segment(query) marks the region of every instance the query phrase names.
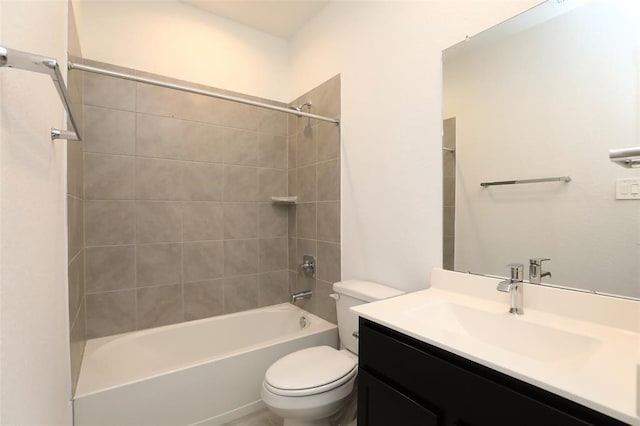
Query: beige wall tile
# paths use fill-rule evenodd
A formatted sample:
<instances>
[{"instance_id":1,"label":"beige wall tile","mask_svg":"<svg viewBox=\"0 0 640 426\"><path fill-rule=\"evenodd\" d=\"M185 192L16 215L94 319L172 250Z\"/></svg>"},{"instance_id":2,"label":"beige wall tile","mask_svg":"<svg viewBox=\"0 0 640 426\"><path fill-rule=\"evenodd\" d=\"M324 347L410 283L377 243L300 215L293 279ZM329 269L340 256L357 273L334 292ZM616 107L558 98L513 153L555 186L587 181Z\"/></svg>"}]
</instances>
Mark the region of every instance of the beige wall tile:
<instances>
[{"instance_id":1,"label":"beige wall tile","mask_svg":"<svg viewBox=\"0 0 640 426\"><path fill-rule=\"evenodd\" d=\"M316 164L312 165L298 168L297 171L298 183L297 181L298 189L298 200L301 202L317 201L317 194L316 190L317 186L316 175Z\"/></svg>"},{"instance_id":2,"label":"beige wall tile","mask_svg":"<svg viewBox=\"0 0 640 426\"><path fill-rule=\"evenodd\" d=\"M262 133L279 136L286 136L287 132L287 119L290 114L264 109L259 109L259 114L257 130Z\"/></svg>"},{"instance_id":3,"label":"beige wall tile","mask_svg":"<svg viewBox=\"0 0 640 426\"><path fill-rule=\"evenodd\" d=\"M455 236L455 206L449 207L443 207L443 236Z\"/></svg>"},{"instance_id":4,"label":"beige wall tile","mask_svg":"<svg viewBox=\"0 0 640 426\"><path fill-rule=\"evenodd\" d=\"M298 138L297 133L287 135L287 154L288 158L287 160L289 169L293 169L293 168L297 167L297 152Z\"/></svg>"},{"instance_id":5,"label":"beige wall tile","mask_svg":"<svg viewBox=\"0 0 640 426\"><path fill-rule=\"evenodd\" d=\"M247 275L224 279L224 309L225 313L231 313L251 309L256 309L259 305L258 301L259 293L257 275Z\"/></svg>"},{"instance_id":6,"label":"beige wall tile","mask_svg":"<svg viewBox=\"0 0 640 426\"><path fill-rule=\"evenodd\" d=\"M224 237L228 239L237 239L258 238L258 205L254 203L224 203Z\"/></svg>"},{"instance_id":7,"label":"beige wall tile","mask_svg":"<svg viewBox=\"0 0 640 426\"><path fill-rule=\"evenodd\" d=\"M340 242L340 202L336 201L337 202L322 202L318 203L317 214L317 236L318 240L334 242Z\"/></svg>"},{"instance_id":8,"label":"beige wall tile","mask_svg":"<svg viewBox=\"0 0 640 426\"><path fill-rule=\"evenodd\" d=\"M314 295L316 298L316 314L322 318L334 324L337 324L336 301L328 295L333 294L332 283L318 280L316 284L316 291Z\"/></svg>"},{"instance_id":9,"label":"beige wall tile","mask_svg":"<svg viewBox=\"0 0 640 426\"><path fill-rule=\"evenodd\" d=\"M160 159L136 158L136 179L135 184L136 188L136 199L147 200L177 201L184 199L183 185L183 162Z\"/></svg>"},{"instance_id":10,"label":"beige wall tile","mask_svg":"<svg viewBox=\"0 0 640 426\"><path fill-rule=\"evenodd\" d=\"M258 279L259 283L259 307L268 306L276 304L288 302L290 298L289 287L289 271L285 270L286 271L276 271L260 274Z\"/></svg>"},{"instance_id":11,"label":"beige wall tile","mask_svg":"<svg viewBox=\"0 0 640 426\"><path fill-rule=\"evenodd\" d=\"M292 170L288 170L287 174L288 180L287 185L288 183L288 195L293 196L297 196L299 191L298 190L298 169L290 169Z\"/></svg>"},{"instance_id":12,"label":"beige wall tile","mask_svg":"<svg viewBox=\"0 0 640 426\"><path fill-rule=\"evenodd\" d=\"M85 201L85 240L87 246L104 245L133 244L135 240L135 210L133 201Z\"/></svg>"},{"instance_id":13,"label":"beige wall tile","mask_svg":"<svg viewBox=\"0 0 640 426\"><path fill-rule=\"evenodd\" d=\"M78 253L78 254L70 263L68 266L68 295L69 317L69 324L72 324L77 315L79 310L84 303L85 291L85 278L84 274L85 270L84 263L84 249Z\"/></svg>"},{"instance_id":14,"label":"beige wall tile","mask_svg":"<svg viewBox=\"0 0 640 426\"><path fill-rule=\"evenodd\" d=\"M224 100L188 93L182 93L182 107L177 113L180 118L187 120L195 121L212 124L221 124L228 122L224 118L229 115L230 103Z\"/></svg>"},{"instance_id":15,"label":"beige wall tile","mask_svg":"<svg viewBox=\"0 0 640 426\"><path fill-rule=\"evenodd\" d=\"M186 321L222 315L224 312L224 300L223 279L206 281L184 284L184 299L185 319Z\"/></svg>"},{"instance_id":16,"label":"beige wall tile","mask_svg":"<svg viewBox=\"0 0 640 426\"><path fill-rule=\"evenodd\" d=\"M84 246L84 203L82 199L71 196L67 196L67 212L68 254L68 259L72 259L81 251Z\"/></svg>"},{"instance_id":17,"label":"beige wall tile","mask_svg":"<svg viewBox=\"0 0 640 426\"><path fill-rule=\"evenodd\" d=\"M183 289L182 285L171 285L165 286L140 288L136 290L137 318L138 329L143 329L181 322L184 320L183 305Z\"/></svg>"},{"instance_id":18,"label":"beige wall tile","mask_svg":"<svg viewBox=\"0 0 640 426\"><path fill-rule=\"evenodd\" d=\"M283 170L263 169L259 169L258 176L259 184L257 198L258 201L270 202L272 196L279 196L287 194L287 172Z\"/></svg>"},{"instance_id":19,"label":"beige wall tile","mask_svg":"<svg viewBox=\"0 0 640 426\"><path fill-rule=\"evenodd\" d=\"M137 122L136 129L136 142L135 147L137 155L144 156L161 158L176 159L181 158L183 153L183 130L182 121L176 119L145 114L138 113L136 117Z\"/></svg>"},{"instance_id":20,"label":"beige wall tile","mask_svg":"<svg viewBox=\"0 0 640 426\"><path fill-rule=\"evenodd\" d=\"M182 156L184 159L191 160L221 163L224 157L224 145L227 140L225 137L227 130L217 126L202 123L187 121L182 121L183 147L183 152Z\"/></svg>"},{"instance_id":21,"label":"beige wall tile","mask_svg":"<svg viewBox=\"0 0 640 426\"><path fill-rule=\"evenodd\" d=\"M132 155L135 151L136 117L134 112L130 111L125 111L99 107L94 107L88 105L84 107L84 150L87 152Z\"/></svg>"},{"instance_id":22,"label":"beige wall tile","mask_svg":"<svg viewBox=\"0 0 640 426\"><path fill-rule=\"evenodd\" d=\"M258 185L258 169L252 167L230 166L224 166L224 201L238 202L239 201L256 201Z\"/></svg>"},{"instance_id":23,"label":"beige wall tile","mask_svg":"<svg viewBox=\"0 0 640 426\"><path fill-rule=\"evenodd\" d=\"M109 247L94 247L86 249L86 289L88 293L125 289L135 287L135 246L113 246Z\"/></svg>"},{"instance_id":24,"label":"beige wall tile","mask_svg":"<svg viewBox=\"0 0 640 426\"><path fill-rule=\"evenodd\" d=\"M297 117L291 114L287 115L287 135L295 135L297 132Z\"/></svg>"},{"instance_id":25,"label":"beige wall tile","mask_svg":"<svg viewBox=\"0 0 640 426\"><path fill-rule=\"evenodd\" d=\"M134 157L120 156L86 153L84 159L84 169L85 199L104 200L129 200L134 198Z\"/></svg>"},{"instance_id":26,"label":"beige wall tile","mask_svg":"<svg viewBox=\"0 0 640 426\"><path fill-rule=\"evenodd\" d=\"M83 175L84 171L83 162L83 150L82 146L83 142L79 141L67 141L67 193L79 198L84 198L84 188Z\"/></svg>"},{"instance_id":27,"label":"beige wall tile","mask_svg":"<svg viewBox=\"0 0 640 426\"><path fill-rule=\"evenodd\" d=\"M84 73L84 100L86 105L98 106L122 110L135 111L136 94L135 83L130 81L100 75L91 73Z\"/></svg>"},{"instance_id":28,"label":"beige wall tile","mask_svg":"<svg viewBox=\"0 0 640 426\"><path fill-rule=\"evenodd\" d=\"M290 206L285 206L265 203L259 205L258 236L262 238L285 237L287 236L288 217L289 215Z\"/></svg>"},{"instance_id":29,"label":"beige wall tile","mask_svg":"<svg viewBox=\"0 0 640 426\"><path fill-rule=\"evenodd\" d=\"M290 270L297 271L301 262L297 262L297 238L288 237L288 267Z\"/></svg>"},{"instance_id":30,"label":"beige wall tile","mask_svg":"<svg viewBox=\"0 0 640 426\"><path fill-rule=\"evenodd\" d=\"M136 101L136 111L138 112L163 116L178 118L184 106L184 94L175 90L159 87L141 83L136 83L137 94Z\"/></svg>"},{"instance_id":31,"label":"beige wall tile","mask_svg":"<svg viewBox=\"0 0 640 426\"><path fill-rule=\"evenodd\" d=\"M297 157L296 162L297 167L301 167L307 165L315 163L317 160L316 146L318 126L312 126L307 123L300 127L297 137L296 148ZM304 118L305 122L308 119Z\"/></svg>"},{"instance_id":32,"label":"beige wall tile","mask_svg":"<svg viewBox=\"0 0 640 426\"><path fill-rule=\"evenodd\" d=\"M222 201L223 175L223 166L218 164L212 164L189 162L184 163L184 186L183 191L186 200L197 201Z\"/></svg>"},{"instance_id":33,"label":"beige wall tile","mask_svg":"<svg viewBox=\"0 0 640 426\"><path fill-rule=\"evenodd\" d=\"M317 168L317 201L340 201L340 160L331 160L326 162L318 163Z\"/></svg>"},{"instance_id":34,"label":"beige wall tile","mask_svg":"<svg viewBox=\"0 0 640 426\"><path fill-rule=\"evenodd\" d=\"M123 290L118 291L88 294L86 298L86 337L89 339L132 331L136 329L136 297L135 290Z\"/></svg>"},{"instance_id":35,"label":"beige wall tile","mask_svg":"<svg viewBox=\"0 0 640 426\"><path fill-rule=\"evenodd\" d=\"M317 160L322 161L340 158L340 126L328 122L324 122L317 125Z\"/></svg>"},{"instance_id":36,"label":"beige wall tile","mask_svg":"<svg viewBox=\"0 0 640 426\"><path fill-rule=\"evenodd\" d=\"M182 262L182 244L153 244L137 245L135 254L136 262L136 287L150 286L154 286L170 284L177 284L182 282L181 268Z\"/></svg>"},{"instance_id":37,"label":"beige wall tile","mask_svg":"<svg viewBox=\"0 0 640 426\"><path fill-rule=\"evenodd\" d=\"M261 167L283 169L287 169L287 138L284 136L276 136L261 133L258 137L258 165Z\"/></svg>"},{"instance_id":38,"label":"beige wall tile","mask_svg":"<svg viewBox=\"0 0 640 426\"><path fill-rule=\"evenodd\" d=\"M222 203L216 202L188 202L183 204L183 241L221 240L224 235L224 222L223 207Z\"/></svg>"},{"instance_id":39,"label":"beige wall tile","mask_svg":"<svg viewBox=\"0 0 640 426\"><path fill-rule=\"evenodd\" d=\"M317 203L309 203L299 204L296 206L297 216L297 237L304 238L316 238L317 232L316 234Z\"/></svg>"},{"instance_id":40,"label":"beige wall tile","mask_svg":"<svg viewBox=\"0 0 640 426\"><path fill-rule=\"evenodd\" d=\"M224 273L225 258L224 257L225 253L222 241L209 241L205 242L200 242L184 243L184 257L183 276L185 282L191 282L200 281L222 277Z\"/></svg>"},{"instance_id":41,"label":"beige wall tile","mask_svg":"<svg viewBox=\"0 0 640 426\"><path fill-rule=\"evenodd\" d=\"M281 270L286 270L288 267L288 239L286 237L282 238L259 239L259 272L267 272Z\"/></svg>"},{"instance_id":42,"label":"beige wall tile","mask_svg":"<svg viewBox=\"0 0 640 426\"><path fill-rule=\"evenodd\" d=\"M445 207L450 206L455 206L455 177L443 177L443 197L444 201L443 202Z\"/></svg>"},{"instance_id":43,"label":"beige wall tile","mask_svg":"<svg viewBox=\"0 0 640 426\"><path fill-rule=\"evenodd\" d=\"M182 241L182 204L174 202L136 201L136 241L139 245L141 243L168 242L178 242Z\"/></svg>"},{"instance_id":44,"label":"beige wall tile","mask_svg":"<svg viewBox=\"0 0 640 426\"><path fill-rule=\"evenodd\" d=\"M218 136L224 139L223 151L224 164L256 166L258 163L258 135L256 132L237 129L221 129Z\"/></svg>"},{"instance_id":45,"label":"beige wall tile","mask_svg":"<svg viewBox=\"0 0 640 426\"><path fill-rule=\"evenodd\" d=\"M340 244L334 243L320 242L319 240L317 247L318 252L317 263L317 278L327 282L334 283L341 280L341 249Z\"/></svg>"},{"instance_id":46,"label":"beige wall tile","mask_svg":"<svg viewBox=\"0 0 640 426\"><path fill-rule=\"evenodd\" d=\"M70 335L70 362L72 386L72 393L75 393L76 387L80 372L86 341L86 325L84 304L81 306L75 321L69 323L71 324Z\"/></svg>"},{"instance_id":47,"label":"beige wall tile","mask_svg":"<svg viewBox=\"0 0 640 426\"><path fill-rule=\"evenodd\" d=\"M258 240L253 239L249 240L228 240L224 242L224 276L227 277L239 275L254 274L258 272L259 255Z\"/></svg>"}]
</instances>

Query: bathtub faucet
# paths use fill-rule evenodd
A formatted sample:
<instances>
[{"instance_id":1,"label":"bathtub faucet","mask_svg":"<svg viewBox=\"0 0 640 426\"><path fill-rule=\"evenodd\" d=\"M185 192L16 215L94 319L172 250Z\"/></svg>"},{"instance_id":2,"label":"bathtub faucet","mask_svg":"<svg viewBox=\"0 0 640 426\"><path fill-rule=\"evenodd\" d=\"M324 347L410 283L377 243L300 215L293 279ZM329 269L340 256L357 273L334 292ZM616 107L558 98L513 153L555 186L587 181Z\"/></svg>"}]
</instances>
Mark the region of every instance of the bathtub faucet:
<instances>
[{"instance_id":1,"label":"bathtub faucet","mask_svg":"<svg viewBox=\"0 0 640 426\"><path fill-rule=\"evenodd\" d=\"M307 290L305 291L299 292L291 294L291 303L295 303L297 300L311 298L312 294L312 290Z\"/></svg>"}]
</instances>

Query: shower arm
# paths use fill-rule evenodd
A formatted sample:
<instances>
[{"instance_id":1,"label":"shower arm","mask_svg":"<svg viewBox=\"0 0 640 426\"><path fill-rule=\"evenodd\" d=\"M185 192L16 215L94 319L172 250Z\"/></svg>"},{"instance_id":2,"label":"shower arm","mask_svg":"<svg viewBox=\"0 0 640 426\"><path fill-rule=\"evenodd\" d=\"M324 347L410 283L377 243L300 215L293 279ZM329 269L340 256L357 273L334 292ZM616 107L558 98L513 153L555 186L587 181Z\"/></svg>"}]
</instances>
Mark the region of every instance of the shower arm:
<instances>
[{"instance_id":1,"label":"shower arm","mask_svg":"<svg viewBox=\"0 0 640 426\"><path fill-rule=\"evenodd\" d=\"M80 141L81 137L78 125L70 106L71 102L59 67L58 62L55 58L47 57L0 46L0 67L6 67L30 71L48 75L52 80L65 109L73 131L51 128L51 140L59 139L76 140Z\"/></svg>"}]
</instances>

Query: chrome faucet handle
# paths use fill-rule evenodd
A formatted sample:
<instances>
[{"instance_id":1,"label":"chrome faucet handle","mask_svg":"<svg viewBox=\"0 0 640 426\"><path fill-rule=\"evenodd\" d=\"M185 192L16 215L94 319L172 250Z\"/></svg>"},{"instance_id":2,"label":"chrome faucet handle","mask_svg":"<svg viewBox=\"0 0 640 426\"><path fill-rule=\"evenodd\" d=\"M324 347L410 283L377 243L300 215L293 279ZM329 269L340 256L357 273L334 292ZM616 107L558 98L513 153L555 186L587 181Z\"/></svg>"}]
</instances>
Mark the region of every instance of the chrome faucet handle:
<instances>
[{"instance_id":1,"label":"chrome faucet handle","mask_svg":"<svg viewBox=\"0 0 640 426\"><path fill-rule=\"evenodd\" d=\"M541 266L542 266L542 262L552 260L549 258L531 258L529 261L530 265Z\"/></svg>"},{"instance_id":2,"label":"chrome faucet handle","mask_svg":"<svg viewBox=\"0 0 640 426\"><path fill-rule=\"evenodd\" d=\"M541 277L551 277L551 273L547 271L548 272L542 272L542 262L552 260L548 258L530 258L529 261L529 282L537 284L541 284Z\"/></svg>"},{"instance_id":3,"label":"chrome faucet handle","mask_svg":"<svg viewBox=\"0 0 640 426\"><path fill-rule=\"evenodd\" d=\"M507 265L510 269L510 282L513 283L523 282L523 277L524 265L521 263L512 263Z\"/></svg>"}]
</instances>

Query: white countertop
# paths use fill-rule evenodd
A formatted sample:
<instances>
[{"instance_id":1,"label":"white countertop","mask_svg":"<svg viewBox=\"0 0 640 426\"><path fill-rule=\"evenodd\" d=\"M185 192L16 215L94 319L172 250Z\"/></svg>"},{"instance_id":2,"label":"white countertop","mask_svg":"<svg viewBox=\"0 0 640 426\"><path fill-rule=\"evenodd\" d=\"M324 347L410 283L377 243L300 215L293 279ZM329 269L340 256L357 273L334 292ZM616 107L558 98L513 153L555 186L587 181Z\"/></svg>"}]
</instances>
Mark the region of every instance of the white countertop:
<instances>
[{"instance_id":1,"label":"white countertop","mask_svg":"<svg viewBox=\"0 0 640 426\"><path fill-rule=\"evenodd\" d=\"M446 350L574 401L632 425L640 425L639 399L640 371L640 302L533 285L524 284L524 315L519 317L508 314L509 295L496 291L497 279L475 276L436 269L432 276L432 288L381 301L357 306L352 309L363 317L415 338Z\"/></svg>"}]
</instances>

